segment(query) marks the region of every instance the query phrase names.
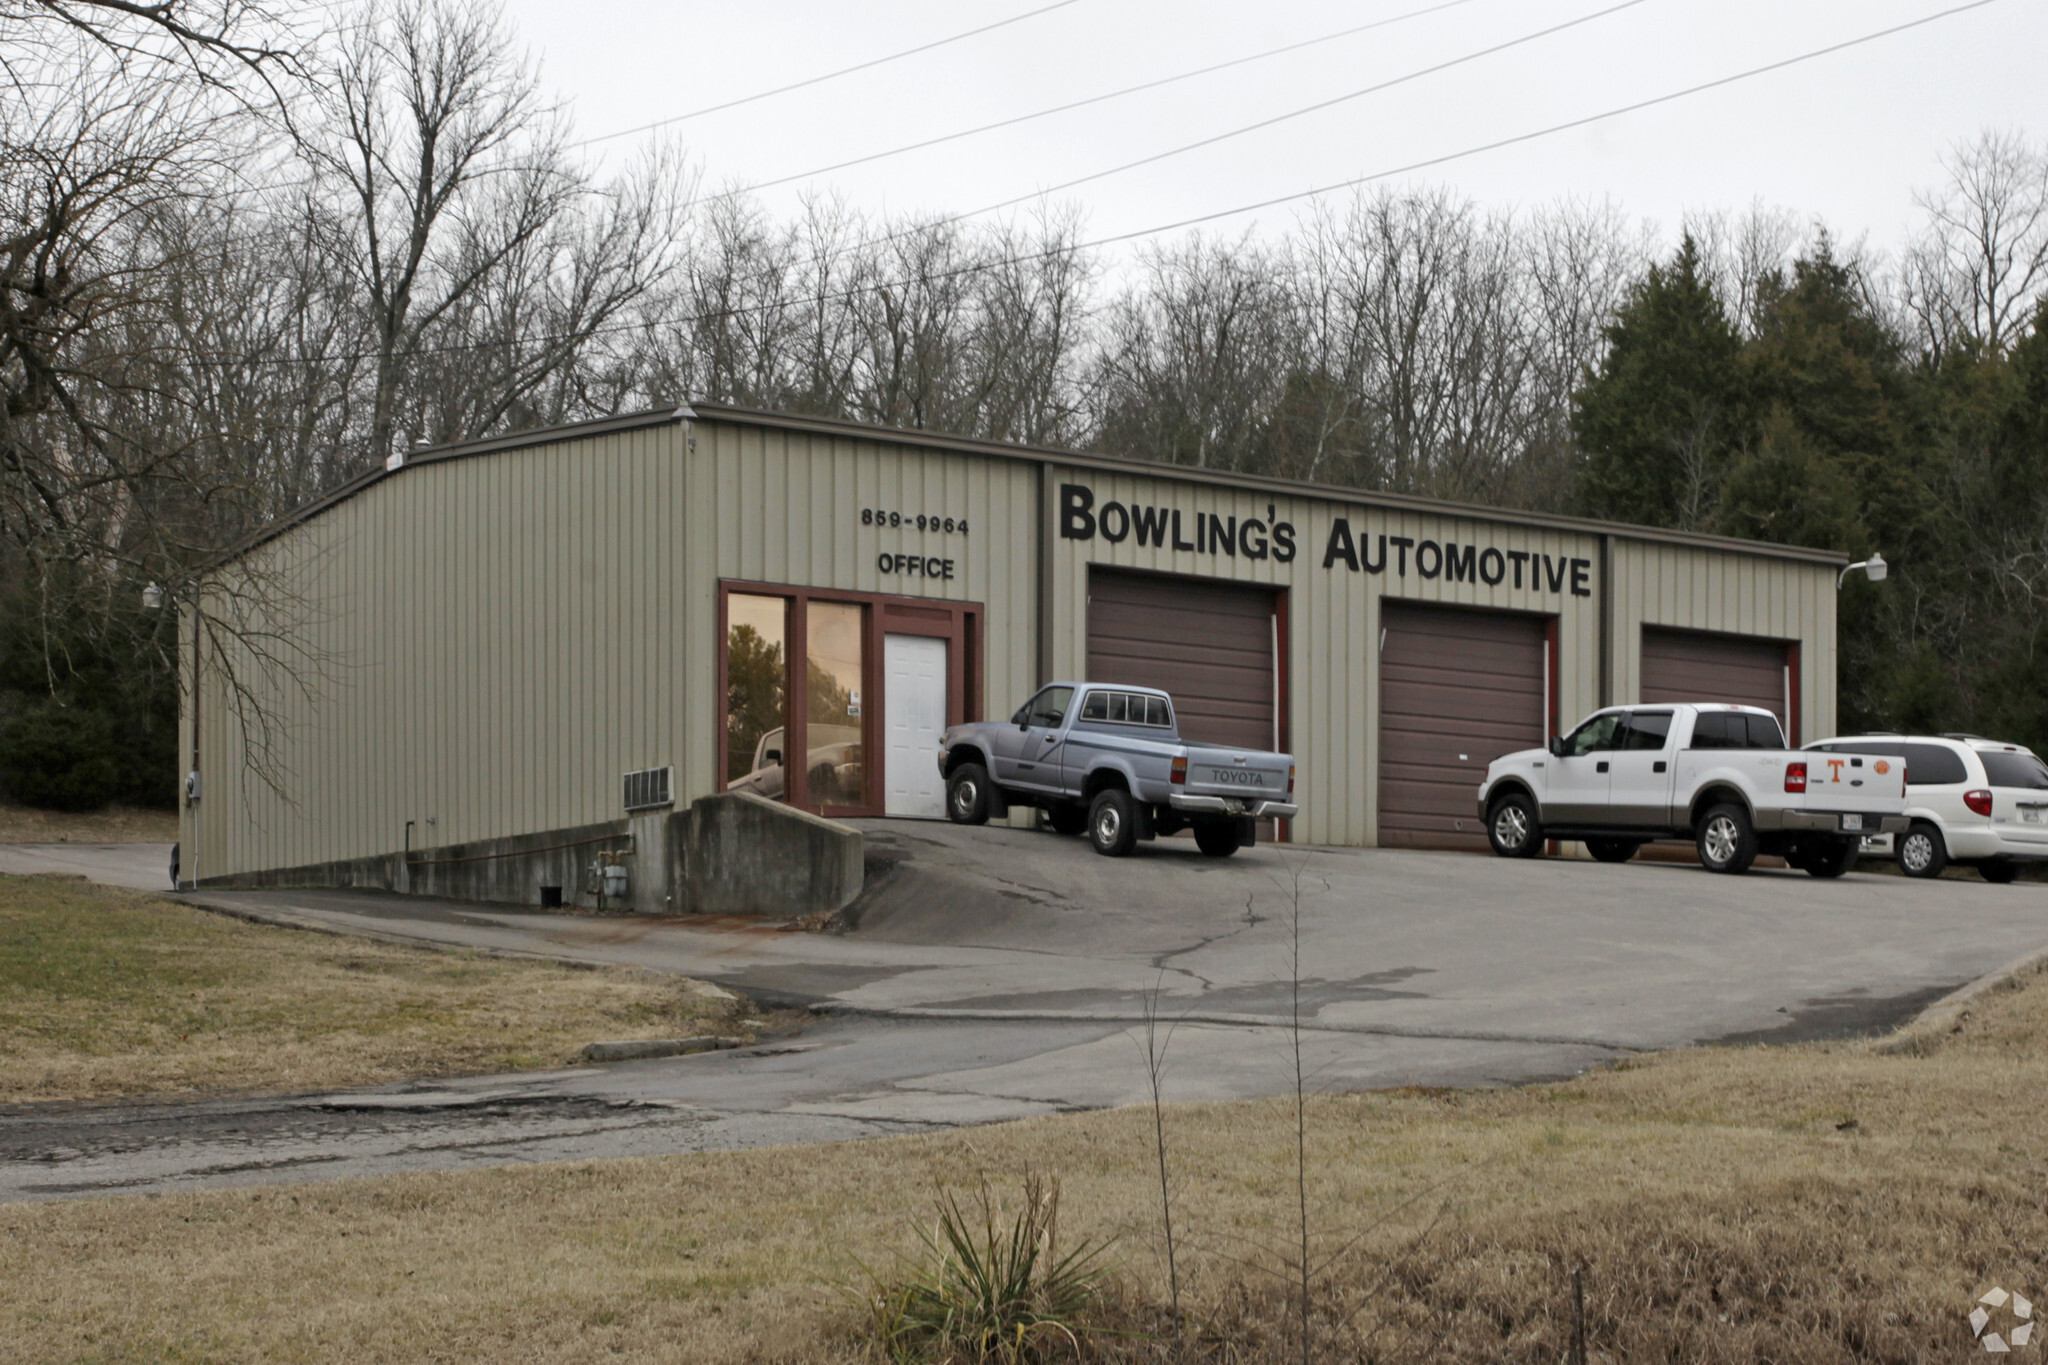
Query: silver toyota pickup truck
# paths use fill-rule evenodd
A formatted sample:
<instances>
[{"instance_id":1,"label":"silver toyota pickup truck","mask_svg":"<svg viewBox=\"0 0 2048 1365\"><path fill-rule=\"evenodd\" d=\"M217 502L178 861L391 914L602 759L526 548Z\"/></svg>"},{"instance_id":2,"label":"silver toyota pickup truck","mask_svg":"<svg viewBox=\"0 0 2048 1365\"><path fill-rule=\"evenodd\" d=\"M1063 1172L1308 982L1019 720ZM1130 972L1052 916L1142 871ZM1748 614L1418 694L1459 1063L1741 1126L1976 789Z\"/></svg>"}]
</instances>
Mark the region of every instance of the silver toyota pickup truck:
<instances>
[{"instance_id":1,"label":"silver toyota pickup truck","mask_svg":"<svg viewBox=\"0 0 2048 1365\"><path fill-rule=\"evenodd\" d=\"M1258 818L1292 818L1295 771L1289 754L1181 742L1169 694L1135 686L1057 681L1041 689L1006 722L988 721L951 727L943 736L938 762L946 779L948 815L955 823L979 825L1019 804L1044 809L1055 831L1071 834L1086 832L1096 852L1123 857L1137 842L1191 828L1202 854L1222 858L1253 842Z\"/></svg>"}]
</instances>

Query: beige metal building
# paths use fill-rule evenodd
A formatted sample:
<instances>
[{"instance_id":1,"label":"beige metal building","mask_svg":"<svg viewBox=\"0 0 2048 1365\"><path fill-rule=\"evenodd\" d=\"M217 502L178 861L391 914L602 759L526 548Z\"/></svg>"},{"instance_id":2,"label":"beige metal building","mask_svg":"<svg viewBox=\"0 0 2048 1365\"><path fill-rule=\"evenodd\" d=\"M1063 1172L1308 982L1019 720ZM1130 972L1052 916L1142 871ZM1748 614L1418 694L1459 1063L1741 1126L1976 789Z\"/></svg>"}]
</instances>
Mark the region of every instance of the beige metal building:
<instances>
[{"instance_id":1,"label":"beige metal building","mask_svg":"<svg viewBox=\"0 0 2048 1365\"><path fill-rule=\"evenodd\" d=\"M1537 744L1603 703L1709 697L1768 705L1797 740L1834 727L1837 555L740 409L707 403L427 451L349 485L220 566L200 610L244 626L239 634L187 615L185 747L193 772L182 824L185 876L203 880L586 825L737 786L833 815L939 814L935 741L944 724L1010 712L1044 680L1081 677L1167 687L1192 738L1278 745L1298 755L1300 815L1286 836L1311 843L1482 846L1470 799L1487 762L1503 750Z\"/></svg>"}]
</instances>

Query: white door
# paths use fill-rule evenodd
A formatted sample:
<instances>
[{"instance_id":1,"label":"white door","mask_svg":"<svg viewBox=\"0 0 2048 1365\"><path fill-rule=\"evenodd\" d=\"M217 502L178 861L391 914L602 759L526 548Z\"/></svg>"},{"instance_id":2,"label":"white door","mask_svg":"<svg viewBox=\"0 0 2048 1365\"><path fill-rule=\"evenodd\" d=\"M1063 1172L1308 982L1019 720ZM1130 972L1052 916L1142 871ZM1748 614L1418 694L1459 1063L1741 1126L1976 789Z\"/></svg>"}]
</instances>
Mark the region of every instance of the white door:
<instances>
[{"instance_id":1,"label":"white door","mask_svg":"<svg viewBox=\"0 0 2048 1365\"><path fill-rule=\"evenodd\" d=\"M938 767L938 755L946 718L948 641L930 637L890 634L885 636L884 662L886 815L940 820L945 814L944 783Z\"/></svg>"}]
</instances>

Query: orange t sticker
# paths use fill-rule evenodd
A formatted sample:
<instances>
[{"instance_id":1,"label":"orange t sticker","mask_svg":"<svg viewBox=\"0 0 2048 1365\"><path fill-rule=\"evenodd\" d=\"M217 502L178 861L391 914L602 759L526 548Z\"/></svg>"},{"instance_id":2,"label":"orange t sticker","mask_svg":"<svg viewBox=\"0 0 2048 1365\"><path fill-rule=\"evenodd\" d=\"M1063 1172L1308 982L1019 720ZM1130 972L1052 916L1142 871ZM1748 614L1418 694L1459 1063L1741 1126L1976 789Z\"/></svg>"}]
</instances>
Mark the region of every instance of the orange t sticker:
<instances>
[{"instance_id":1,"label":"orange t sticker","mask_svg":"<svg viewBox=\"0 0 2048 1365\"><path fill-rule=\"evenodd\" d=\"M1842 759L1828 759L1827 762L1832 771L1830 782L1837 783L1841 782L1840 772L1846 761Z\"/></svg>"}]
</instances>

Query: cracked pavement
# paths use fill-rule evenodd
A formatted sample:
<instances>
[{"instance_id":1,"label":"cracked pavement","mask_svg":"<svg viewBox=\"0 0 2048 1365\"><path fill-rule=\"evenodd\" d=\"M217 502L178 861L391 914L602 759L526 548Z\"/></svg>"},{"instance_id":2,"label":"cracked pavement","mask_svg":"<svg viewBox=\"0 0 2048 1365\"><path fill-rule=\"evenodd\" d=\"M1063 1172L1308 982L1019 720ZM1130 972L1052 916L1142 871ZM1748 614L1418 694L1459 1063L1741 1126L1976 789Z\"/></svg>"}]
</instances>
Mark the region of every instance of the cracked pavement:
<instances>
[{"instance_id":1,"label":"cracked pavement","mask_svg":"<svg viewBox=\"0 0 2048 1365\"><path fill-rule=\"evenodd\" d=\"M1732 880L1677 863L1523 862L1399 851L1257 847L1225 862L1201 858L1186 838L1159 842L1122 861L1098 858L1082 840L1006 828L870 821L871 880L850 933L794 933L760 920L573 917L346 891L208 892L186 900L298 927L680 972L815 1015L800 1036L736 1050L551 1072L431 1082L335 1096L273 1096L159 1105L35 1106L0 1112L0 1199L40 1199L871 1137L1143 1101L1142 1027L1151 994L1172 1031L1165 1085L1169 1101L1268 1096L1291 1088L1288 1036L1297 947L1304 1051L1317 1089L1506 1084L1571 1074L1629 1053L1722 1038L1769 1041L1878 1031L1956 986L2048 942L2048 896L2042 887L1855 874L1834 883L1766 869ZM79 871L120 885L161 885L162 849L0 846L0 871ZM1300 871L1299 942L1292 884Z\"/></svg>"}]
</instances>

